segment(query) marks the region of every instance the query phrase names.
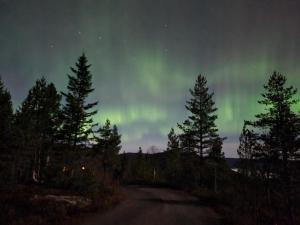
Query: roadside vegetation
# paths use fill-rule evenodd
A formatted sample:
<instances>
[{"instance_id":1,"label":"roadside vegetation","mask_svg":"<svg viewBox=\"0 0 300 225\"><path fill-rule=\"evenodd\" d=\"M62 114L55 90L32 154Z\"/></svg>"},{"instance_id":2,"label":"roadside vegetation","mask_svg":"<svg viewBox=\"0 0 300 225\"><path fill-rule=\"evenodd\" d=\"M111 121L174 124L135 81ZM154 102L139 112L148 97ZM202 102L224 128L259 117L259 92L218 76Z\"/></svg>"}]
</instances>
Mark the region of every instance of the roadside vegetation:
<instances>
[{"instance_id":1,"label":"roadside vegetation","mask_svg":"<svg viewBox=\"0 0 300 225\"><path fill-rule=\"evenodd\" d=\"M190 90L192 96L191 100L187 101L186 107L190 116L182 124L178 124L179 131L177 135L172 127L168 136L168 144L165 152L154 154L142 154L141 148L137 155L121 154L123 177L125 182L142 184L163 185L179 188L189 191L198 197L200 202L213 207L221 215L220 224L245 225L300 225L300 116L297 107L297 91L293 86L287 87L285 76L274 72L264 86L264 93L258 103L265 106L265 111L255 116L256 120L245 122L240 138L240 145L237 150L239 158L238 172L232 171L226 163L222 149L223 138L218 135L215 123L217 112L213 100L213 93L209 93L205 78L200 75L197 79L194 89Z\"/></svg>"},{"instance_id":2,"label":"roadside vegetation","mask_svg":"<svg viewBox=\"0 0 300 225\"><path fill-rule=\"evenodd\" d=\"M121 148L121 137L116 126L110 124L109 119L102 127L93 121L93 117L97 112L95 108L98 102L89 102L88 97L93 91L91 69L84 54L79 57L68 78L67 92L59 92L53 83L49 83L43 78L39 79L29 91L27 96L14 113L10 94L0 80L0 184L1 191L0 202L0 224L60 224L67 218L76 213L104 207L108 207L118 201L118 180L116 176L119 172L118 155Z\"/></svg>"}]
</instances>

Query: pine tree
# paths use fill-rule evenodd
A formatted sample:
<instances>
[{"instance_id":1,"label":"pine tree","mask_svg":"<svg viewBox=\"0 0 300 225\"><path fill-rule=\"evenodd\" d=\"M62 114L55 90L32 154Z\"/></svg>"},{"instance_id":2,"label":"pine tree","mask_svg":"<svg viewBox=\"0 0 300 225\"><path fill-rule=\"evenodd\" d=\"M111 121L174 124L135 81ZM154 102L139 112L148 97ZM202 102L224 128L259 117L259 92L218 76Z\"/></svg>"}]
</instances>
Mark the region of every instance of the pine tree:
<instances>
[{"instance_id":1,"label":"pine tree","mask_svg":"<svg viewBox=\"0 0 300 225\"><path fill-rule=\"evenodd\" d=\"M207 86L207 79L200 74L197 78L194 89L190 89L190 93L192 97L188 102L187 100L186 108L191 114L188 118L182 125L178 125L183 132L182 138L184 142L188 141L189 143L184 143L185 147L192 150L197 152L201 158L212 148L213 143L220 138L217 132L218 130L215 124L215 120L217 119L217 115L215 113L217 109L213 100L214 93L209 93L209 90ZM187 144L190 146L185 146Z\"/></svg>"},{"instance_id":2,"label":"pine tree","mask_svg":"<svg viewBox=\"0 0 300 225\"><path fill-rule=\"evenodd\" d=\"M11 98L11 97L10 93L6 90L2 81L0 77L0 174L1 180L2 182L6 180L6 182L9 175L9 169L12 165L13 167L12 158L12 152L10 152L11 142L13 141L12 136L13 113Z\"/></svg>"},{"instance_id":3,"label":"pine tree","mask_svg":"<svg viewBox=\"0 0 300 225\"><path fill-rule=\"evenodd\" d=\"M94 126L92 116L96 114L96 110L92 111L88 111L98 104L98 102L88 103L87 104L86 100L90 93L92 93L94 89L92 87L92 75L89 70L90 66L84 53L79 58L76 64L75 68L71 66L71 70L74 75L68 75L69 81L67 88L69 92L61 94L65 97L66 104L63 108L63 126L61 131L63 140L70 146L74 148L78 145L89 140L89 136L92 132L92 127Z\"/></svg>"},{"instance_id":4,"label":"pine tree","mask_svg":"<svg viewBox=\"0 0 300 225\"><path fill-rule=\"evenodd\" d=\"M294 99L297 91L293 86L286 87L286 77L276 72L274 72L269 79L267 85L264 85L265 93L262 94L262 100L258 101L259 104L265 105L266 111L255 116L258 119L250 124L259 131L257 139L265 146L260 151L256 152L256 158L267 158L272 163L277 165L276 168L280 165L279 171L277 171L285 182L289 182L289 176L290 172L288 168L289 161L298 158L300 153L299 148L299 115L298 115L292 111L292 106L296 104L298 100ZM264 149L268 146L268 152L262 151Z\"/></svg>"},{"instance_id":5,"label":"pine tree","mask_svg":"<svg viewBox=\"0 0 300 225\"><path fill-rule=\"evenodd\" d=\"M16 117L16 125L18 130L20 143L17 143L20 145L19 149L23 149L23 158L26 158L30 165L26 165L27 169L33 170L33 178L36 181L40 181L43 173L50 159L50 153L53 147L60 125L60 103L61 97L57 92L53 83L47 84L45 78L36 81L35 85L29 92L21 107L17 110Z\"/></svg>"},{"instance_id":6,"label":"pine tree","mask_svg":"<svg viewBox=\"0 0 300 225\"><path fill-rule=\"evenodd\" d=\"M26 97L17 113L18 117L23 117L23 125L26 126L21 128L27 129L32 128L36 134L40 135L43 139L47 139L50 143L54 138L56 133L59 128L60 124L59 120L60 114L60 103L61 97L58 93L53 83L47 84L46 80L47 79L43 78L36 81L34 87L30 89L27 97Z\"/></svg>"},{"instance_id":7,"label":"pine tree","mask_svg":"<svg viewBox=\"0 0 300 225\"><path fill-rule=\"evenodd\" d=\"M299 143L300 131L300 116L292 110L293 106L299 101L295 99L297 91L293 86L286 86L286 77L276 72L274 72L270 77L267 83L264 87L265 91L262 95L262 99L257 103L264 105L265 111L256 115L256 121L248 121L248 126L252 128L252 131L243 131L247 136L243 139L239 150L241 156L246 156L259 162L259 168L254 168L255 172L259 172L264 182L264 188L266 191L267 201L268 205L278 212L276 206L272 205L272 199L280 200L280 211L284 211L290 224L296 224L295 217L295 213L293 208L296 204L295 194L299 187L299 178L295 172L299 166L296 160L300 154Z\"/></svg>"}]
</instances>

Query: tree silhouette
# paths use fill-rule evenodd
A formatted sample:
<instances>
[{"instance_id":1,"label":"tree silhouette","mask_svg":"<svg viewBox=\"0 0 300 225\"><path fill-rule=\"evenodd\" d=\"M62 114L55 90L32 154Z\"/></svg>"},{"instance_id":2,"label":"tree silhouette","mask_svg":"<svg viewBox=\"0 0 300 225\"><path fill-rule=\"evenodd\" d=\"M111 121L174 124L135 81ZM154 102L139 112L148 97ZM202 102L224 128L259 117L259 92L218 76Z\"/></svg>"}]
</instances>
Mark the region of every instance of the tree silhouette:
<instances>
[{"instance_id":1,"label":"tree silhouette","mask_svg":"<svg viewBox=\"0 0 300 225\"><path fill-rule=\"evenodd\" d=\"M94 148L94 149L102 155L102 162L104 171L106 171L110 170L111 172L116 169L117 169L119 163L118 156L119 152L121 149L121 135L119 135L118 130L116 125L114 125L111 129L111 124L109 120L107 119L105 124L104 126L99 128L98 132L100 137L96 137L96 142L97 142Z\"/></svg>"},{"instance_id":2,"label":"tree silhouette","mask_svg":"<svg viewBox=\"0 0 300 225\"><path fill-rule=\"evenodd\" d=\"M179 149L179 139L177 135L176 135L174 130L172 127L168 135L167 151L170 151Z\"/></svg>"},{"instance_id":3,"label":"tree silhouette","mask_svg":"<svg viewBox=\"0 0 300 225\"><path fill-rule=\"evenodd\" d=\"M281 205L280 210L284 212L284 216L288 218L289 224L296 224L295 219L295 213L293 207L296 205L295 192L298 188L299 177L295 171L299 171L298 159L300 154L299 147L299 141L300 133L299 131L300 119L299 115L293 112L292 107L299 101L294 98L298 91L292 86L286 87L286 77L276 72L274 72L270 77L267 83L264 87L265 91L262 95L262 99L257 102L265 106L264 112L256 115L256 121L246 121L241 137L238 152L242 159L256 159L250 163L252 169L246 168L247 175L256 175L258 171L260 176L264 182L264 187L266 191L266 202L272 210L277 210L278 204L273 205L271 201L279 201ZM257 164L253 170L253 165Z\"/></svg>"},{"instance_id":4,"label":"tree silhouette","mask_svg":"<svg viewBox=\"0 0 300 225\"><path fill-rule=\"evenodd\" d=\"M89 136L92 132L92 127L94 126L92 116L96 114L96 110L92 111L88 111L98 104L97 102L87 103L86 100L90 93L92 93L94 89L92 87L92 75L89 70L90 66L84 53L78 59L75 67L70 67L73 75L68 75L69 81L67 88L69 89L67 93L62 92L62 94L65 98L66 103L63 108L63 123L62 132L63 138L68 145L75 148L77 144L82 143L87 141Z\"/></svg>"},{"instance_id":5,"label":"tree silhouette","mask_svg":"<svg viewBox=\"0 0 300 225\"><path fill-rule=\"evenodd\" d=\"M117 153L117 155L120 151L122 147L121 144L121 135L119 133L118 129L116 125L113 125L112 132L112 137L111 135L112 143L112 147L113 151Z\"/></svg>"},{"instance_id":6,"label":"tree silhouette","mask_svg":"<svg viewBox=\"0 0 300 225\"><path fill-rule=\"evenodd\" d=\"M237 151L238 154L240 159L241 159L239 167L241 173L247 176L254 176L256 175L256 171L257 170L253 169L254 165L253 161L255 158L255 153L258 148L257 137L257 136L254 132L254 131L247 128L247 123L245 120L244 125L239 139L240 143L240 144Z\"/></svg>"},{"instance_id":7,"label":"tree silhouette","mask_svg":"<svg viewBox=\"0 0 300 225\"><path fill-rule=\"evenodd\" d=\"M195 84L194 89L190 89L190 93L192 97L188 102L187 100L186 108L191 114L186 121L182 124L178 124L178 126L183 132L182 138L183 138L185 147L187 147L197 152L201 158L211 149L215 141L219 141L220 139L217 133L218 130L215 124L215 120L217 119L217 115L215 113L217 109L213 100L214 93L209 93L209 90L207 86L207 81L205 77L201 75L199 75L196 80Z\"/></svg>"},{"instance_id":8,"label":"tree silhouette","mask_svg":"<svg viewBox=\"0 0 300 225\"><path fill-rule=\"evenodd\" d=\"M265 112L256 115L257 120L249 123L252 126L257 129L258 135L257 140L264 146L259 150L255 152L255 158L268 158L269 161L276 165L275 169L279 167L279 171L276 171L282 178L285 182L289 182L289 176L290 172L288 168L289 161L299 157L299 115L298 115L292 111L292 106L296 104L298 100L294 99L297 91L293 86L286 87L286 77L276 72L274 72L270 77L266 85L264 85L265 93L262 94L262 100L257 101L260 104L265 105ZM268 146L268 152L264 151Z\"/></svg>"},{"instance_id":9,"label":"tree silhouette","mask_svg":"<svg viewBox=\"0 0 300 225\"><path fill-rule=\"evenodd\" d=\"M41 181L42 173L50 159L50 152L56 139L57 134L60 126L60 122L59 118L60 114L60 103L61 97L57 92L55 86L51 83L48 85L44 77L41 79L36 81L35 85L29 91L28 95L16 113L16 125L22 138L22 140L20 144L27 148L27 155L30 159L32 165L28 166L33 170L33 178L37 181Z\"/></svg>"}]
</instances>

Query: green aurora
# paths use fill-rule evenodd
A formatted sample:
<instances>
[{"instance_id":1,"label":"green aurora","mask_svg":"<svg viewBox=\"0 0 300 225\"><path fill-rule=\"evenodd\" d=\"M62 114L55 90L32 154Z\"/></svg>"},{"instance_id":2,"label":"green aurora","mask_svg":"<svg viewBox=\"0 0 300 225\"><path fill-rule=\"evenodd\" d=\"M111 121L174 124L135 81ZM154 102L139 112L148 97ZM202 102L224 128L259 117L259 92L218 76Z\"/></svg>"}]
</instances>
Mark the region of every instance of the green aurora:
<instances>
[{"instance_id":1,"label":"green aurora","mask_svg":"<svg viewBox=\"0 0 300 225\"><path fill-rule=\"evenodd\" d=\"M200 73L207 77L209 87L215 94L215 99L218 110L218 125L221 135L228 137L224 144L224 150L227 156L236 156L239 135L244 121L252 118L264 109L257 103L263 90L263 85L274 70L281 72L287 76L289 83L300 89L300 68L299 64L300 52L300 4L293 1L231 0L230 4L226 1L155 1L133 0L120 1L70 0L41 2L37 0L20 1L14 0L0 0L0 73L13 98L15 108L20 104L37 78L44 76L62 91L66 89L69 67L73 65L80 54L84 51L92 65L93 81L95 90L90 100L99 100L98 113L94 120L103 124L107 117L113 123L118 125L122 134L123 151L136 151L140 145L145 151L152 145L165 149L170 128L183 121L188 115L184 106L189 97L189 89L193 87L196 76ZM300 112L300 103L294 109Z\"/></svg>"}]
</instances>

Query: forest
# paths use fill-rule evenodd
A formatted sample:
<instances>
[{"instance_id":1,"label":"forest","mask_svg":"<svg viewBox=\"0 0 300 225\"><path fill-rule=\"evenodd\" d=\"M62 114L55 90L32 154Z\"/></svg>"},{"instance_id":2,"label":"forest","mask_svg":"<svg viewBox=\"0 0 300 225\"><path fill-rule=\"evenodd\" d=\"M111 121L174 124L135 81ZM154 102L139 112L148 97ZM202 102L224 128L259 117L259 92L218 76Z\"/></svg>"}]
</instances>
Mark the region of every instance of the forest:
<instances>
[{"instance_id":1,"label":"forest","mask_svg":"<svg viewBox=\"0 0 300 225\"><path fill-rule=\"evenodd\" d=\"M122 186L131 185L161 186L184 190L193 194L201 201L215 208L216 212L221 215L220 224L267 225L293 225L300 224L300 111L295 87L287 85L287 77L275 71L263 85L264 91L257 103L263 106L265 110L254 116L254 120L245 119L240 136L240 144L237 150L239 158L238 171L232 171L226 161L222 146L226 137L220 136L216 121L220 116L214 100L214 92L210 91L206 76L198 75L194 86L190 90L190 99L184 104L189 116L185 118L180 118L167 135L168 141L165 151L153 154L144 153L141 147L136 149L137 153L127 153L122 150L121 135L116 125L112 124L108 117L104 125L99 125L93 116L97 113L98 102L88 102L89 96L94 90L90 65L85 54L81 54L67 77L68 81L67 92L61 92L44 78L37 80L19 107L14 111L10 93L6 88L4 83L0 80L0 188L2 193L0 199L0 224L58 224L67 224L67 219L81 213L110 207L123 200L119 190ZM78 203L73 205L59 198L63 196L73 196Z\"/></svg>"}]
</instances>

